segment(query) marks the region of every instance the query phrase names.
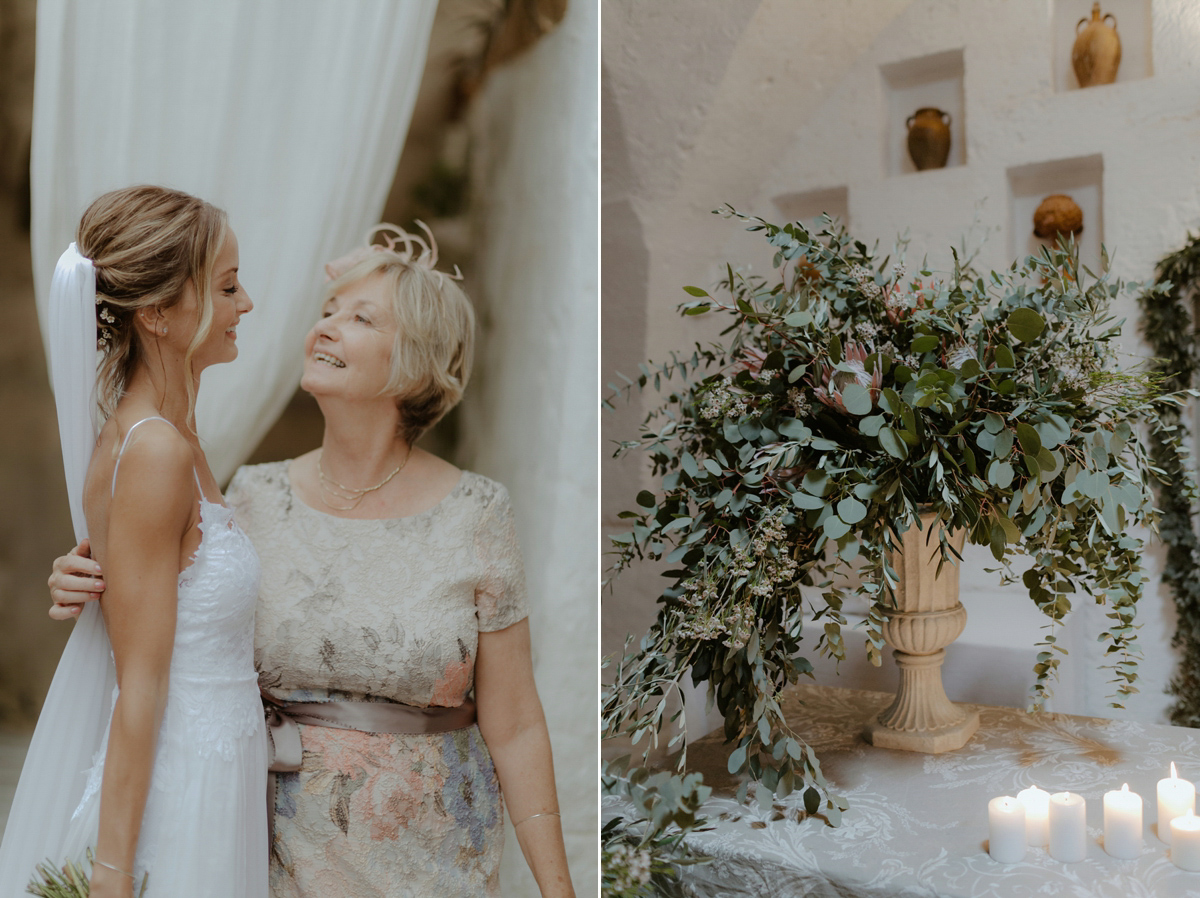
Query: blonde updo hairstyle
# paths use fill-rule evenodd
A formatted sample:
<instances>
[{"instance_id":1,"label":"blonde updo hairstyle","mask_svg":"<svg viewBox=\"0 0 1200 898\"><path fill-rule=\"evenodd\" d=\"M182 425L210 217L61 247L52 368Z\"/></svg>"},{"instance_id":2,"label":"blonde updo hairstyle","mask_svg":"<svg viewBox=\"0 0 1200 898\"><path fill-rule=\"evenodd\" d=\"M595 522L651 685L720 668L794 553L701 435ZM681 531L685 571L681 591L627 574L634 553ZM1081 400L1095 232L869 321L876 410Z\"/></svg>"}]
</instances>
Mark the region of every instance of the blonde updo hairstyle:
<instances>
[{"instance_id":1,"label":"blonde updo hairstyle","mask_svg":"<svg viewBox=\"0 0 1200 898\"><path fill-rule=\"evenodd\" d=\"M325 300L365 278L378 278L383 284L395 330L389 377L382 394L393 396L400 412L400 434L410 445L460 402L473 366L475 316L469 299L449 275L435 270L425 261L375 245L374 250L326 285Z\"/></svg>"},{"instance_id":2,"label":"blonde updo hairstyle","mask_svg":"<svg viewBox=\"0 0 1200 898\"><path fill-rule=\"evenodd\" d=\"M225 212L187 193L155 186L135 186L106 193L93 202L82 216L75 239L80 253L92 261L96 274L98 328L102 355L97 374L97 401L105 417L111 416L138 364L145 358L144 337L135 326L135 316L143 309L167 310L182 300L189 281L195 288L199 310L197 328L185 353L185 365L189 370L195 353L210 332L213 315L211 287L214 262L224 242L228 227ZM188 378L189 415L195 408L195 384Z\"/></svg>"}]
</instances>

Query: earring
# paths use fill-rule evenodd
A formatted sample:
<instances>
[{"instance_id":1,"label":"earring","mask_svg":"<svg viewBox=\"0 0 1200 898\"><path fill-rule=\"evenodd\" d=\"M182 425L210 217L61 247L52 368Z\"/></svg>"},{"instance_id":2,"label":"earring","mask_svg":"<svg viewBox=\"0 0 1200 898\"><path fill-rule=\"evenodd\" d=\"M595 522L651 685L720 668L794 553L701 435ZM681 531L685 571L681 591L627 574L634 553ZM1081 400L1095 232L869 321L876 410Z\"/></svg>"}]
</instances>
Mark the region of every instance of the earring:
<instances>
[{"instance_id":1,"label":"earring","mask_svg":"<svg viewBox=\"0 0 1200 898\"><path fill-rule=\"evenodd\" d=\"M162 334L164 337L167 333L167 325L164 324L162 330Z\"/></svg>"}]
</instances>

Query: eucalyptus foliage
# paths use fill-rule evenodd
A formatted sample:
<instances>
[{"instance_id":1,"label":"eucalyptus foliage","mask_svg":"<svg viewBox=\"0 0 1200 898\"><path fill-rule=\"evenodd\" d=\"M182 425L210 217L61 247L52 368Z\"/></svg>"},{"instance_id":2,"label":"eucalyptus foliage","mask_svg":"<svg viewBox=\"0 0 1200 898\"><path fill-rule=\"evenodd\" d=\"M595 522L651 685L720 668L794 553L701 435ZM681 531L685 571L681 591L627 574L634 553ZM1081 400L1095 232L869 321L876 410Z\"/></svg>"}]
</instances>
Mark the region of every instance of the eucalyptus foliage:
<instances>
[{"instance_id":1,"label":"eucalyptus foliage","mask_svg":"<svg viewBox=\"0 0 1200 898\"><path fill-rule=\"evenodd\" d=\"M703 858L693 856L684 841L689 832L704 830L708 822L697 813L712 792L698 773L678 775L665 771L652 771L643 767L627 769L627 758L605 768L601 778L602 793L621 797L629 811L608 820L601 831L601 892L604 898L639 898L643 896L675 894L678 890L680 866L706 862Z\"/></svg>"},{"instance_id":2,"label":"eucalyptus foliage","mask_svg":"<svg viewBox=\"0 0 1200 898\"><path fill-rule=\"evenodd\" d=\"M1036 661L1032 706L1042 707L1062 655L1058 627L1081 596L1108 607L1104 641L1116 700L1136 691L1135 606L1143 590L1142 545L1136 527L1155 523L1148 488L1155 470L1136 425L1182 403L1149 374L1121 370L1114 345L1123 324L1108 313L1122 283L1082 267L1071 243L980 276L956 255L954 271L941 279L924 270L911 276L830 221L819 235L796 223L781 227L725 209L774 246L775 273L770 281L728 268L716 294L690 286L682 315L719 315L727 324L719 341L644 367L623 389L667 390L663 403L648 413L638 439L621 443L617 454L646 451L660 486L640 493L624 516L632 529L614 536L614 575L640 559L665 559L672 564L656 623L620 662L603 707L605 730L656 745L672 695L685 677L708 685L724 721L730 771L760 782L759 801L801 789L806 810L836 823L846 802L827 787L816 756L781 711L780 691L814 669L802 649L845 658L847 602L866 599L865 648L873 664L881 663L883 621L894 604L896 577L891 560L903 534L927 510L939 515L942 563L958 563L946 532L961 529L971 543L989 547L1005 583L1018 579L1009 564L1019 554L1030 563L1019 579L1047 620Z\"/></svg>"},{"instance_id":3,"label":"eucalyptus foliage","mask_svg":"<svg viewBox=\"0 0 1200 898\"><path fill-rule=\"evenodd\" d=\"M1160 483L1156 490L1161 513L1160 532L1168 551L1162 577L1173 597L1177 613L1177 625L1172 644L1181 650L1180 663L1168 689L1177 697L1170 713L1174 724L1200 727L1200 544L1193 521L1195 496ZM1169 388L1182 391L1193 387L1200 361L1197 343L1194 308L1200 296L1200 237L1189 237L1186 246L1160 260L1156 271L1161 284L1138 295L1142 313L1141 328L1156 357L1154 368ZM1151 453L1155 463L1174 480L1184 479L1192 469L1181 439L1165 437L1188 434L1193 430L1179 407L1164 408L1161 432L1151 435Z\"/></svg>"}]
</instances>

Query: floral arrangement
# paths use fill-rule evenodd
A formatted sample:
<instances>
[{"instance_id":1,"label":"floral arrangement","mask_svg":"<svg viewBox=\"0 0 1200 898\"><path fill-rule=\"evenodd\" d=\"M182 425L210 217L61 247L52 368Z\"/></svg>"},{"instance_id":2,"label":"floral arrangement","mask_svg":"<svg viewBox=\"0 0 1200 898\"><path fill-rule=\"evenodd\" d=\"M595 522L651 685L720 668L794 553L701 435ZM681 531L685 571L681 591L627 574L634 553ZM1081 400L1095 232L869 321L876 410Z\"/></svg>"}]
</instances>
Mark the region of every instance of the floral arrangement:
<instances>
[{"instance_id":1,"label":"floral arrangement","mask_svg":"<svg viewBox=\"0 0 1200 898\"><path fill-rule=\"evenodd\" d=\"M1122 327L1107 311L1124 284L1083 268L1071 243L981 275L955 253L953 271L942 277L893 264L828 220L819 235L796 223L780 227L727 208L721 213L744 221L776 249L772 281L727 269L718 297L691 286L681 314L725 316L722 341L648 365L621 389L667 389L663 403L649 412L638 439L621 442L617 454L646 451L660 486L636 496L636 507L622 514L632 529L612 537L617 556L612 575L643 558L670 562L656 623L618 663L603 706L605 732L657 744L671 697L685 677L707 686L723 718L731 771L761 783L760 802L801 789L805 809L836 824L846 803L826 786L817 757L780 711L780 691L814 669L801 652L805 636L817 652L844 659L847 602L866 603L865 648L874 664L881 660L883 622L894 601L893 553L923 511L938 515L942 564L959 560L947 534L960 529L971 543L989 547L1005 583L1018 579L1009 564L1020 553L1031 562L1019 579L1048 621L1036 660L1032 706L1043 706L1063 651L1057 629L1082 595L1107 606L1107 656L1117 699L1136 691L1135 609L1145 581L1138 525L1154 527L1149 481L1163 474L1152 464L1138 426L1184 400L1164 393L1160 377L1120 368L1114 341Z\"/></svg>"},{"instance_id":2,"label":"floral arrangement","mask_svg":"<svg viewBox=\"0 0 1200 898\"><path fill-rule=\"evenodd\" d=\"M90 878L81 865L67 860L60 870L48 861L36 866L34 877L26 888L26 892L39 898L87 898L90 894ZM144 875L137 898L143 898L148 885L148 875ZM89 864L94 862L92 850L89 848L86 853Z\"/></svg>"}]
</instances>

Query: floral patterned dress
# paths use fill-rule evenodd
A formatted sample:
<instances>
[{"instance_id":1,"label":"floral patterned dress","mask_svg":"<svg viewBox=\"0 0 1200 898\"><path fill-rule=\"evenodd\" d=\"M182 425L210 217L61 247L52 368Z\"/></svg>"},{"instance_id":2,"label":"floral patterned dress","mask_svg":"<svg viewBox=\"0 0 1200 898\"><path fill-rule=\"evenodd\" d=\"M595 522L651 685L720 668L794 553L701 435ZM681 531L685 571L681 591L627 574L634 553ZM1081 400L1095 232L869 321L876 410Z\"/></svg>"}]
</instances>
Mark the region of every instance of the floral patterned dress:
<instances>
[{"instance_id":1,"label":"floral patterned dress","mask_svg":"<svg viewBox=\"0 0 1200 898\"><path fill-rule=\"evenodd\" d=\"M459 706L472 690L478 633L506 628L527 616L523 567L508 495L503 485L465 471L453 491L434 508L410 517L381 520L347 519L325 514L305 504L291 491L286 461L240 468L226 496L263 562L256 622L255 659L264 691L283 701L343 700L394 701L419 706ZM300 772L279 774L270 873L271 895L352 898L390 896L499 896L498 871L503 839L503 804L490 755L477 726L442 734L394 735L300 725L304 753Z\"/></svg>"}]
</instances>

